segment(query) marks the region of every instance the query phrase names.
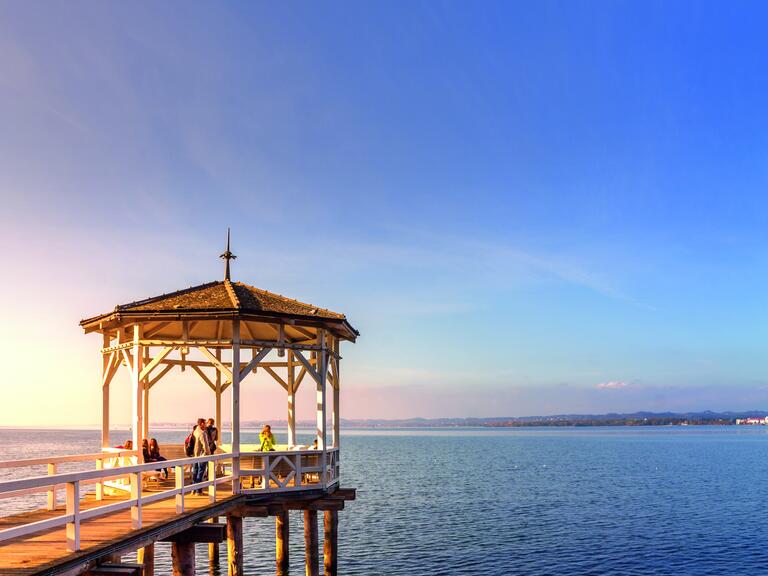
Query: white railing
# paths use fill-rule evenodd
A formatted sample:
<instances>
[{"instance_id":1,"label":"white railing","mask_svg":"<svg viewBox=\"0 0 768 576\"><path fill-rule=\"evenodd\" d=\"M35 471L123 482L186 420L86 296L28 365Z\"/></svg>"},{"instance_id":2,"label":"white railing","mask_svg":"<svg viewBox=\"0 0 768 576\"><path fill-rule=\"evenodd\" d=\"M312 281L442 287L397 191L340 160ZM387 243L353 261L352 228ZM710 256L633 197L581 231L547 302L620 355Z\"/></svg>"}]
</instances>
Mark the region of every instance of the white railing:
<instances>
[{"instance_id":1,"label":"white railing","mask_svg":"<svg viewBox=\"0 0 768 576\"><path fill-rule=\"evenodd\" d=\"M339 483L339 449L335 448L325 451L317 450L240 452L240 468L239 472L240 492L247 494L325 489Z\"/></svg>"},{"instance_id":2,"label":"white railing","mask_svg":"<svg viewBox=\"0 0 768 576\"><path fill-rule=\"evenodd\" d=\"M48 476L54 476L60 472L59 465L64 464L87 462L95 462L96 468L100 470L109 467L108 463L116 459L123 459L127 457L133 457L139 455L137 450L110 449L97 453L42 457L9 461L0 461L0 469L26 468L40 466L46 466ZM52 484L47 491L47 510L55 510L58 499L58 490L64 487ZM11 498L41 492L36 487L9 492L0 492L0 498ZM103 491L103 481L97 479L88 481L89 484L96 484L97 499L102 499Z\"/></svg>"},{"instance_id":3,"label":"white railing","mask_svg":"<svg viewBox=\"0 0 768 576\"><path fill-rule=\"evenodd\" d=\"M49 511L56 509L58 491L63 489L65 493L65 506L62 514L43 520L21 524L0 530L0 546L6 541L56 528L66 527L67 549L74 551L80 550L80 522L116 512L130 509L132 528L142 527L142 506L174 497L176 513L185 512L185 496L194 491L206 489L211 503L217 500L217 485L231 482L233 493L255 494L325 489L338 485L340 469L339 448L331 448L325 451L315 450L228 453L137 464L130 462L139 455L137 451L111 449L102 453L39 458L0 462L0 469L46 466L49 474L0 482L0 499L46 492ZM126 493L128 498L83 510L81 506L81 488L96 484L96 501L104 500L105 488L113 488ZM146 493L142 490L145 480L157 476L157 469L174 469L174 487ZM198 463L206 463L208 480L196 483L186 483L184 469ZM60 473L58 467L61 463L96 462L96 470Z\"/></svg>"},{"instance_id":4,"label":"white railing","mask_svg":"<svg viewBox=\"0 0 768 576\"><path fill-rule=\"evenodd\" d=\"M132 528L142 528L142 507L152 503L174 497L177 514L185 511L185 495L193 491L207 489L210 501L215 502L218 484L234 481L232 473L216 477L216 471L224 460L232 460L232 455L224 453L199 457L148 463L114 468L56 474L0 482L0 499L44 491L55 491L57 486L65 486L65 513L55 517L0 530L0 543L11 539L65 526L68 551L80 550L80 522L119 511L130 509ZM130 481L125 487L129 494L128 499L84 510L80 506L80 490L83 485L97 483L102 485L106 482L127 477ZM173 468L175 472L175 487L148 494L143 493L142 474L155 472L159 468ZM198 463L207 463L208 479L197 483L185 484L184 467ZM4 468L49 464L53 458L39 459L33 465L32 460L2 463ZM114 458L115 452L100 454L96 461ZM67 461L88 461L95 455L82 455L80 460L62 460ZM127 451L125 455L133 455Z\"/></svg>"}]
</instances>

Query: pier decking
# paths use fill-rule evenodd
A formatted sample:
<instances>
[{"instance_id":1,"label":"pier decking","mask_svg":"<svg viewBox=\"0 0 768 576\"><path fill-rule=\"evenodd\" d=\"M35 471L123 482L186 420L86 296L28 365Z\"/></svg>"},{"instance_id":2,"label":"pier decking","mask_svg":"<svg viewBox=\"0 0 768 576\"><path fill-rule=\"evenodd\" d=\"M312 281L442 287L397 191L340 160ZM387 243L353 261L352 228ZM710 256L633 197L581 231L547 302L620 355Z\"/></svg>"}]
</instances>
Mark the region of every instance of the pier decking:
<instances>
[{"instance_id":1,"label":"pier decking","mask_svg":"<svg viewBox=\"0 0 768 576\"><path fill-rule=\"evenodd\" d=\"M216 502L210 502L208 495L185 495L185 513L177 513L174 498L167 498L142 507L143 526L139 530L133 527L130 509L109 513L80 523L80 552L68 552L66 527L55 528L27 536L21 536L0 544L0 576L28 575L46 573L76 573L110 555L131 552L145 545L191 527L195 524L213 516L224 515L246 496L232 495L231 484L219 486L219 494ZM51 511L46 509L0 518L0 530L26 526L36 522L54 519L66 514L66 506L59 506ZM95 493L89 493L80 501L80 511L84 512L106 505L130 501L130 494L104 496L103 501L95 500ZM142 491L144 497L156 494L174 486L169 482L162 485L150 487Z\"/></svg>"}]
</instances>

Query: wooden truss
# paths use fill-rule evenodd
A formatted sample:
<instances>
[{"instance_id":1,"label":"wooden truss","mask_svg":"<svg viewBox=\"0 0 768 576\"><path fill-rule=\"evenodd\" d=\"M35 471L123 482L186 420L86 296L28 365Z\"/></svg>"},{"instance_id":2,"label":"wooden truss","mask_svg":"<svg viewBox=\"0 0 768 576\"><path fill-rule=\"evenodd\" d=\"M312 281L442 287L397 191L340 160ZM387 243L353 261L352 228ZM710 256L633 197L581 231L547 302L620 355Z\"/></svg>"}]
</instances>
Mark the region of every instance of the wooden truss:
<instances>
[{"instance_id":1,"label":"wooden truss","mask_svg":"<svg viewBox=\"0 0 768 576\"><path fill-rule=\"evenodd\" d=\"M103 334L101 380L103 396L102 445L109 447L109 402L110 384L121 365L129 372L132 385L132 422L134 447L139 447L148 434L150 390L177 367L181 373L189 369L212 390L216 398L215 417L218 426L222 424L222 393L231 388L232 451L239 454L240 438L240 386L247 377L261 368L284 389L287 395L288 445L296 445L295 396L307 374L315 382L317 394L317 440L319 449L326 450L326 391L326 385L330 382L333 398L331 448L339 447L340 337L326 330L317 328L314 332L292 325L292 334L299 334L300 338L288 338L282 324L273 326L274 340L254 340L248 324L236 318L226 327L224 321L218 322L217 339L204 339L189 337L196 322L182 322L181 337L163 338L158 336L171 322L131 324ZM187 358L193 350L199 358ZM241 339L241 326L248 339ZM225 330L232 338L221 338Z\"/></svg>"}]
</instances>

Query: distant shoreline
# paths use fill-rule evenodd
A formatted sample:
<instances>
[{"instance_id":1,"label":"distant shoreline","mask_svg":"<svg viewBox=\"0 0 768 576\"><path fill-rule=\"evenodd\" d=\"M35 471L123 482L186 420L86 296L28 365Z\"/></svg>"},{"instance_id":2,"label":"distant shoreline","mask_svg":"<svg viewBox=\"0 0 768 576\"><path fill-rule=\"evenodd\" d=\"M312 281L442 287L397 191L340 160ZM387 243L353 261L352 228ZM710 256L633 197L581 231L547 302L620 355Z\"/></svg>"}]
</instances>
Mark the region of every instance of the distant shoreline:
<instances>
[{"instance_id":1,"label":"distant shoreline","mask_svg":"<svg viewBox=\"0 0 768 576\"><path fill-rule=\"evenodd\" d=\"M756 411L738 412L714 412L710 411L682 413L665 412L661 413L643 412L630 413L586 414L568 414L544 416L470 418L433 418L381 419L342 419L341 424L343 429L428 428L515 428L538 427L589 427L622 426L640 427L645 426L700 426L759 425L754 423L744 424L743 419L759 419L761 425L768 425L768 411ZM100 430L98 425L50 425L46 426L34 425L2 425L0 429ZM277 428L286 428L288 423L284 420L273 419L262 421L245 421L242 427L244 431L258 431L266 422ZM190 426L186 423L151 423L152 428L156 430L187 430ZM300 431L313 432L316 425L315 421L301 421L296 424ZM118 426L115 430L127 430L129 426ZM223 422L224 429L228 428L228 422Z\"/></svg>"}]
</instances>

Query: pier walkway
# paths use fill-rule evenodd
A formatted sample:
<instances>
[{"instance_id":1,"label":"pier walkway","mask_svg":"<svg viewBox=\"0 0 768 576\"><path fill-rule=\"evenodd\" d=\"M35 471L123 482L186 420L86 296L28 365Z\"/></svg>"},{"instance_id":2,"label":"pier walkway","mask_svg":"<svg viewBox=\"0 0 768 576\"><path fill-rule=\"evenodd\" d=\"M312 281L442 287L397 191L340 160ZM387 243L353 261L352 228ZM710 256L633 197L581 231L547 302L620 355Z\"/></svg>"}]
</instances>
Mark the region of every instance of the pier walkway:
<instances>
[{"instance_id":1,"label":"pier walkway","mask_svg":"<svg viewBox=\"0 0 768 576\"><path fill-rule=\"evenodd\" d=\"M355 491L339 489L337 452L303 451L228 454L224 453L134 465L137 451L122 451L0 462L0 468L35 470L45 465L50 473L0 482L0 498L14 498L29 503L32 495L47 494L47 507L0 517L0 576L63 575L89 574L103 576L121 568L114 559L138 550L143 566L121 574L153 575L154 542L167 541L173 542L174 574L194 574L194 543L219 544L224 538L224 526L215 522L221 517L227 518L228 573L232 576L242 575L242 517L276 516L277 566L288 566L288 510L304 510L309 575L317 573L317 512L324 512L326 574L335 574L337 515L346 500L355 499ZM194 463L207 468L207 480L190 484L190 470ZM96 469L59 473L57 468L75 463L81 466L96 465ZM218 546L210 546L211 560L218 563ZM162 478L157 469L158 464L168 469L169 478ZM59 502L60 493L64 493L64 503Z\"/></svg>"},{"instance_id":2,"label":"pier walkway","mask_svg":"<svg viewBox=\"0 0 768 576\"><path fill-rule=\"evenodd\" d=\"M185 494L185 512L177 513L174 498L168 498L142 506L142 528L134 528L130 509L109 513L81 522L79 527L80 551L70 552L67 548L67 526L50 529L26 536L22 536L0 543L0 576L17 576L48 573L76 574L106 558L116 554L127 554L155 541L164 539L189 528L202 521L215 516L224 515L238 505L246 496L231 495L231 485L221 485L215 502L211 502L208 495ZM0 530L28 526L33 523L54 520L66 514L66 506L58 506L53 510L46 509L0 518ZM95 499L95 493L89 493L79 502L81 514L105 506L129 502L130 495L107 495L100 501ZM173 486L169 484L154 486L142 491L143 497L159 494Z\"/></svg>"}]
</instances>

